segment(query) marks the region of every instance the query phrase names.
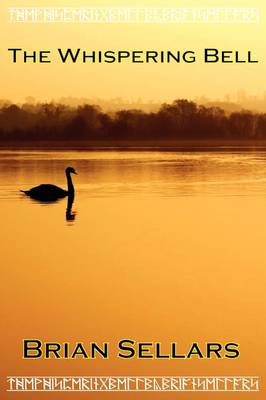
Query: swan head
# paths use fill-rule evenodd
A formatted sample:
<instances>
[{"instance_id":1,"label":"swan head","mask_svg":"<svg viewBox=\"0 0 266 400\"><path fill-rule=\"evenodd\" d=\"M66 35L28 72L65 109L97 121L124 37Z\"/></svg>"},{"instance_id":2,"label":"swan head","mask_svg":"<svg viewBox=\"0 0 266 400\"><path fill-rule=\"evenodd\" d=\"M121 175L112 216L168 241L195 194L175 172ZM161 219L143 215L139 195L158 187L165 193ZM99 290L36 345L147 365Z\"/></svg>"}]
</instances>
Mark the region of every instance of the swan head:
<instances>
[{"instance_id":1,"label":"swan head","mask_svg":"<svg viewBox=\"0 0 266 400\"><path fill-rule=\"evenodd\" d=\"M65 171L67 175L68 174L72 174L70 173L74 174L78 174L77 173L73 167L67 167Z\"/></svg>"}]
</instances>

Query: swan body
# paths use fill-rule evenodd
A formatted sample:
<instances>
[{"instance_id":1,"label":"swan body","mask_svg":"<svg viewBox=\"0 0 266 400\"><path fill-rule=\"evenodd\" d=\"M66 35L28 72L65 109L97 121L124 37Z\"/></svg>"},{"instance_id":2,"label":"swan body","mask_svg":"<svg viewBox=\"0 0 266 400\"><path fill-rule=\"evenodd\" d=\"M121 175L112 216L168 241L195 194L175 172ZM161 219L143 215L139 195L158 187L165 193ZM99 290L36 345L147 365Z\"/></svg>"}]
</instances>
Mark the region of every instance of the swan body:
<instances>
[{"instance_id":1,"label":"swan body","mask_svg":"<svg viewBox=\"0 0 266 400\"><path fill-rule=\"evenodd\" d=\"M65 171L67 180L67 184L68 190L65 190L55 185L49 184L42 184L38 186L32 188L28 190L21 190L21 193L22 192L28 196L36 200L45 201L55 201L61 198L68 196L74 197L74 188L71 176L71 174L77 174L73 167L68 167Z\"/></svg>"}]
</instances>

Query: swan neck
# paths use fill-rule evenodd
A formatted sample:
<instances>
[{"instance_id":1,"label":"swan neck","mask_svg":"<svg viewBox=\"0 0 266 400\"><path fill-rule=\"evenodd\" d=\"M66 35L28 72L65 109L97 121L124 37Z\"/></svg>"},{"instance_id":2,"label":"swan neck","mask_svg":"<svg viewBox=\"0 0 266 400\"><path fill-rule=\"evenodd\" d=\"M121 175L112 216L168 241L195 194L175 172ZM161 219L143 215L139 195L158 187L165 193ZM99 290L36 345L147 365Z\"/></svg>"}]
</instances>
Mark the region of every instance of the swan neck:
<instances>
[{"instance_id":1,"label":"swan neck","mask_svg":"<svg viewBox=\"0 0 266 400\"><path fill-rule=\"evenodd\" d=\"M71 194L75 193L74 192L74 188L71 176L71 174L67 172L66 174L67 180L68 193Z\"/></svg>"}]
</instances>

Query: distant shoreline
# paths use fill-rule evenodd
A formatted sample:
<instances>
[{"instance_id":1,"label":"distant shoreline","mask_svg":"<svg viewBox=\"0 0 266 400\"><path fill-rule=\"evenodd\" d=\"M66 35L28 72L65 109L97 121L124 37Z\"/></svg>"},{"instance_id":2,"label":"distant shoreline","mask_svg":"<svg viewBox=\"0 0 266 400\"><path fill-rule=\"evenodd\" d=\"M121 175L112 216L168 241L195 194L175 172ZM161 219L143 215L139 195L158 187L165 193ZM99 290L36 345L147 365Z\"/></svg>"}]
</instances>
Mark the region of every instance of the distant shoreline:
<instances>
[{"instance_id":1,"label":"distant shoreline","mask_svg":"<svg viewBox=\"0 0 266 400\"><path fill-rule=\"evenodd\" d=\"M261 140L253 141L249 140L221 141L217 140L185 141L159 141L152 140L154 141L28 141L11 141L13 142L5 141L0 142L0 150L60 150L65 151L76 150L93 151L100 150L141 151L203 151L214 150L218 151L229 150L236 150L249 151L261 149L266 149L266 140Z\"/></svg>"}]
</instances>

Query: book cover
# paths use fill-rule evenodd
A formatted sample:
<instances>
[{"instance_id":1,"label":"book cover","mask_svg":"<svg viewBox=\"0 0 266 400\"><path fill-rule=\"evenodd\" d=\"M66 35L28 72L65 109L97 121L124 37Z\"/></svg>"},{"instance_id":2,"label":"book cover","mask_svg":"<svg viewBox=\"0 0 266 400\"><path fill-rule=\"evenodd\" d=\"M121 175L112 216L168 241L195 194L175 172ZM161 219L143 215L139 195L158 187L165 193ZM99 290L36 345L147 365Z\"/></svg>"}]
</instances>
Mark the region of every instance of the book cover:
<instances>
[{"instance_id":1,"label":"book cover","mask_svg":"<svg viewBox=\"0 0 266 400\"><path fill-rule=\"evenodd\" d=\"M265 5L263 1L162 1L1 0L0 94L1 314L1 366L0 397L5 400L72 399L210 399L262 400L265 396L265 308L266 166Z\"/></svg>"}]
</instances>

